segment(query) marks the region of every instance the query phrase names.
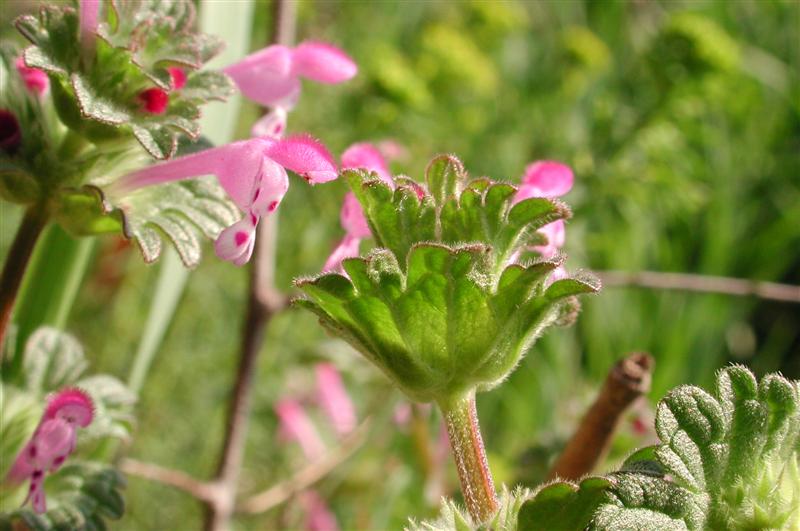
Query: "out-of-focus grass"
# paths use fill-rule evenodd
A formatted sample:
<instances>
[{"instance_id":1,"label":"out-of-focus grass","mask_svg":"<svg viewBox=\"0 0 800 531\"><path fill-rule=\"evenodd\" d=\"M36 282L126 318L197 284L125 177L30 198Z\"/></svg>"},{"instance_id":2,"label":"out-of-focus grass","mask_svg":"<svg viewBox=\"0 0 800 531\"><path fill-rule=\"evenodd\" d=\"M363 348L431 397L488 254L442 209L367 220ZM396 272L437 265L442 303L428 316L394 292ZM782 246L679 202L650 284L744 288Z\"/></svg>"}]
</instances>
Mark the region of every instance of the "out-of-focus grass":
<instances>
[{"instance_id":1,"label":"out-of-focus grass","mask_svg":"<svg viewBox=\"0 0 800 531\"><path fill-rule=\"evenodd\" d=\"M410 157L392 163L393 169L420 179L427 160L437 152L455 152L473 174L518 179L526 163L539 158L561 159L576 169L576 187L566 198L576 212L568 227L568 266L601 269L647 269L735 276L800 284L800 51L791 22L800 16L795 1L736 2L307 2L300 4L299 37L331 41L345 48L360 64L359 77L336 87L306 84L289 129L314 133L338 154L352 142L393 138L405 145ZM628 350L647 350L657 358L653 398L680 382L708 383L715 370L730 359L747 363L760 372L782 368L789 376L800 377L800 307L724 296L609 289L587 300L576 327L549 331L505 385L478 399L487 446L496 472L506 481L539 479L553 447L568 435L606 370ZM279 481L305 464L296 447L280 440L272 404L287 393L310 397L314 361L333 359L342 370L362 416L376 403L374 428L364 448L316 487L332 506L343 528L400 528L408 515L425 518L434 509L425 502L415 446L390 420L393 405L401 400L380 375L342 344L327 338L311 316L293 310L272 322L259 366L242 489L247 494ZM194 274L143 392L132 456L209 477L221 444L224 408L234 371L246 289L245 272L213 258L210 246L203 263ZM69 327L86 342L96 369L126 376L145 318L157 271L105 239L105 249L83 287ZM288 292L292 277L316 272L341 234L337 214L345 188L338 182L312 188L295 178L281 208L277 283ZM195 529L202 518L199 506L183 493L131 478L124 529ZM303 527L303 507L295 500L264 515L239 519L239 529ZM267 4L257 4L254 47L266 40ZM3 204L3 247L10 241L14 212ZM243 111L238 131L244 136L258 113L250 104ZM308 406L331 445L334 439L317 410ZM619 452L640 442L628 429ZM434 417L429 422L431 445L438 435ZM458 488L448 462L448 489Z\"/></svg>"}]
</instances>

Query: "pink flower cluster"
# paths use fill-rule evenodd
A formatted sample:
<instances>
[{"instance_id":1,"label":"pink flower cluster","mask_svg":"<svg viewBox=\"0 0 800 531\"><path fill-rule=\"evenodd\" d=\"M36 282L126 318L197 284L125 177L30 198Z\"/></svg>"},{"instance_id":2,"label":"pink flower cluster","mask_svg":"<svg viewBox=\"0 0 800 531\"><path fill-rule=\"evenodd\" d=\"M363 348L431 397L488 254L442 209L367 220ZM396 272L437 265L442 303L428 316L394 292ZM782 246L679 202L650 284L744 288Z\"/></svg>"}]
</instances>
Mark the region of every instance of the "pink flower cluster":
<instances>
[{"instance_id":1,"label":"pink flower cluster","mask_svg":"<svg viewBox=\"0 0 800 531\"><path fill-rule=\"evenodd\" d=\"M18 455L8 475L8 482L17 483L30 479L29 491L23 505L30 500L35 512L42 513L46 511L44 484L45 474L57 471L75 448L78 428L87 426L93 421L94 409L92 400L84 391L74 388L67 388L57 393L49 400L43 416L32 437Z\"/></svg>"},{"instance_id":2,"label":"pink flower cluster","mask_svg":"<svg viewBox=\"0 0 800 531\"><path fill-rule=\"evenodd\" d=\"M348 393L343 384L341 376L335 366L329 363L320 363L315 367L316 379L316 404L321 408L338 437L344 437L355 429L357 420L355 409ZM325 444L316 427L299 400L291 398L284 398L276 403L275 410L280 422L280 429L284 436L298 443L306 459L313 461L321 458L325 451ZM338 527L335 516L316 491L307 491L300 497L307 513L306 528L311 531L336 531Z\"/></svg>"}]
</instances>

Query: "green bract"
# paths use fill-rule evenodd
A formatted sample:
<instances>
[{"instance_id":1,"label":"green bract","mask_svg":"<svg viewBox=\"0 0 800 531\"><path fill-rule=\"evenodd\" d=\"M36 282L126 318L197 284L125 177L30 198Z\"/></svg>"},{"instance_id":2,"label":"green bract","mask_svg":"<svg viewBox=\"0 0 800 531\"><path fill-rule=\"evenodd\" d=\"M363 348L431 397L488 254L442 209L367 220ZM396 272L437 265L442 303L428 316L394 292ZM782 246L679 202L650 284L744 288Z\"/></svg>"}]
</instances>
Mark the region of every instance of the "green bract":
<instances>
[{"instance_id":1,"label":"green bract","mask_svg":"<svg viewBox=\"0 0 800 531\"><path fill-rule=\"evenodd\" d=\"M151 156L165 159L174 155L181 133L195 139L199 134L199 105L213 99L224 99L233 92L232 82L223 73L197 70L222 48L217 39L196 32L193 27L194 7L189 0L176 0L162 2L115 1L101 11L107 21L100 23L93 53L87 58L80 43L78 13L73 7L59 5L43 5L38 16L26 15L17 19L17 28L34 45L25 50L24 57L28 66L40 69L49 74L53 99L61 120L71 129L82 133L93 142L106 142L132 133ZM156 115L144 111L138 98L141 91L154 87L170 90L169 66L176 66L187 70L186 86L169 93L169 104L164 112Z\"/></svg>"},{"instance_id":2,"label":"green bract","mask_svg":"<svg viewBox=\"0 0 800 531\"><path fill-rule=\"evenodd\" d=\"M678 529L683 530L726 529L800 529L800 474L798 470L800 445L800 385L772 373L758 382L749 370L735 365L718 374L716 394L712 395L695 386L682 386L672 391L657 406L656 429L662 444L638 451L626 461L621 471L604 478L588 478L579 485L557 483L546 487L520 509L519 530L557 530Z\"/></svg>"},{"instance_id":3,"label":"green bract","mask_svg":"<svg viewBox=\"0 0 800 531\"><path fill-rule=\"evenodd\" d=\"M333 273L295 282L310 297L297 303L315 312L328 330L344 339L375 364L415 401L449 403L475 391L494 387L508 375L545 327L573 314L577 306L573 296L598 290L594 279L562 279L548 285L548 276L559 264L555 262L507 265L510 258L539 237L535 230L570 213L563 205L546 199L530 199L513 204L516 187L484 179L468 182L459 161L453 157L439 157L432 162L427 171L428 190L402 179L395 190L373 176L356 171L346 171L344 175L361 204L379 248L366 257L345 260L342 265L348 277Z\"/></svg>"}]
</instances>

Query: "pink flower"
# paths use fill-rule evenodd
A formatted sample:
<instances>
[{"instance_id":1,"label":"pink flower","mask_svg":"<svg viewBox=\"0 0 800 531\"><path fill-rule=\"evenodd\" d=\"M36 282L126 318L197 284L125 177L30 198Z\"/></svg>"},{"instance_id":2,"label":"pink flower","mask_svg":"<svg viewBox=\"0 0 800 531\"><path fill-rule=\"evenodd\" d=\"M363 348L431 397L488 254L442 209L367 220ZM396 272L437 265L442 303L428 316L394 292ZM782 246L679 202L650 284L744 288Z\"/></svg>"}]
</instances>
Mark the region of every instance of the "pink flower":
<instances>
[{"instance_id":1,"label":"pink flower","mask_svg":"<svg viewBox=\"0 0 800 531\"><path fill-rule=\"evenodd\" d=\"M293 49L282 45L273 45L253 53L242 60L224 69L224 72L234 80L244 96L265 106L291 109L296 102L300 89L300 76L319 82L328 84L341 83L354 77L358 70L357 65L341 50L325 43L305 42Z\"/></svg>"},{"instance_id":2,"label":"pink flower","mask_svg":"<svg viewBox=\"0 0 800 531\"><path fill-rule=\"evenodd\" d=\"M171 90L178 90L182 89L185 85L187 81L187 76L186 72L182 69L178 67L167 67L167 71L169 72L171 80Z\"/></svg>"},{"instance_id":3,"label":"pink flower","mask_svg":"<svg viewBox=\"0 0 800 531\"><path fill-rule=\"evenodd\" d=\"M351 400L342 382L341 375L334 365L327 363L320 363L315 367L318 393L318 402L330 420L339 435L346 435L356 427L356 414Z\"/></svg>"},{"instance_id":4,"label":"pink flower","mask_svg":"<svg viewBox=\"0 0 800 531\"><path fill-rule=\"evenodd\" d=\"M559 197L569 192L573 186L574 178L572 170L567 166L558 162L550 161L537 161L527 166L520 186L514 201L518 202L525 199L537 197L552 198ZM533 249L541 254L544 259L552 259L565 242L565 226L563 220L558 220L543 227L538 231L546 236L548 241L546 245L533 247Z\"/></svg>"},{"instance_id":5,"label":"pink flower","mask_svg":"<svg viewBox=\"0 0 800 531\"><path fill-rule=\"evenodd\" d=\"M142 104L143 110L148 113L158 115L163 114L167 109L169 102L169 94L164 90L157 87L152 87L139 93L138 97Z\"/></svg>"},{"instance_id":6,"label":"pink flower","mask_svg":"<svg viewBox=\"0 0 800 531\"><path fill-rule=\"evenodd\" d=\"M305 527L306 531L339 531L338 523L334 514L330 509L324 499L322 499L316 491L308 491L302 494L301 500L307 512Z\"/></svg>"},{"instance_id":7,"label":"pink flower","mask_svg":"<svg viewBox=\"0 0 800 531\"><path fill-rule=\"evenodd\" d=\"M98 24L98 19L101 0L80 0L79 5L79 14L80 36L81 43L84 50L94 50L94 42Z\"/></svg>"},{"instance_id":8,"label":"pink flower","mask_svg":"<svg viewBox=\"0 0 800 531\"><path fill-rule=\"evenodd\" d=\"M15 65L18 72L28 90L38 95L42 95L49 87L49 79L47 75L44 71L35 68L31 68L26 65L23 57L21 56L16 59Z\"/></svg>"},{"instance_id":9,"label":"pink flower","mask_svg":"<svg viewBox=\"0 0 800 531\"><path fill-rule=\"evenodd\" d=\"M340 215L340 222L346 233L344 237L331 254L323 267L323 271L341 270L341 264L344 259L359 256L360 241L372 235L360 204L352 193L348 192L345 196ZM359 168L375 172L382 181L394 189L394 182L385 160L377 148L367 143L358 143L349 147L342 155L342 169L352 169Z\"/></svg>"},{"instance_id":10,"label":"pink flower","mask_svg":"<svg viewBox=\"0 0 800 531\"><path fill-rule=\"evenodd\" d=\"M325 446L314 425L299 402L291 399L282 399L275 406L275 411L279 418L282 430L298 443L307 459L314 460L322 456L325 450Z\"/></svg>"},{"instance_id":11,"label":"pink flower","mask_svg":"<svg viewBox=\"0 0 800 531\"><path fill-rule=\"evenodd\" d=\"M243 219L222 231L214 245L218 256L237 265L242 265L248 261L254 248L256 226L260 218L275 211L288 188L287 168L299 174L312 184L322 183L336 178L338 174L336 165L328 152L320 142L308 136L300 136L281 140L258 138L236 142L155 164L130 173L118 181L112 188L111 193L124 193L146 186L211 174L215 175L230 197L245 214Z\"/></svg>"},{"instance_id":12,"label":"pink flower","mask_svg":"<svg viewBox=\"0 0 800 531\"><path fill-rule=\"evenodd\" d=\"M10 482L17 483L30 478L29 492L23 504L24 505L30 500L35 512L42 513L46 511L46 503L43 485L45 474L59 469L69 455L74 451L78 428L87 426L92 422L94 411L92 399L80 389L68 388L59 392L50 399L43 416L32 437L18 455L7 477Z\"/></svg>"}]
</instances>

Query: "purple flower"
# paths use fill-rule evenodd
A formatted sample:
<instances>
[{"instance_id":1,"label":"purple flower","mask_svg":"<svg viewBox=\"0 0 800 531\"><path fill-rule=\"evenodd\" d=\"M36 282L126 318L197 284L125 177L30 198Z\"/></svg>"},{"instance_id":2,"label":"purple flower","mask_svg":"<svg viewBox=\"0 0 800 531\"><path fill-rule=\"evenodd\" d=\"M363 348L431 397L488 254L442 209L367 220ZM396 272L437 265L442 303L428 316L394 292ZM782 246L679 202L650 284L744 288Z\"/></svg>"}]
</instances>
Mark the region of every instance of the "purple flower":
<instances>
[{"instance_id":1,"label":"purple flower","mask_svg":"<svg viewBox=\"0 0 800 531\"><path fill-rule=\"evenodd\" d=\"M215 175L230 197L245 214L240 221L222 231L215 244L217 256L241 266L249 260L254 247L256 227L260 218L275 211L288 188L287 168L299 174L312 184L320 183L335 179L338 175L336 165L331 156L320 142L308 136L299 136L281 140L258 138L236 142L158 163L128 174L114 184L112 193L129 192L142 187L211 174Z\"/></svg>"},{"instance_id":2,"label":"purple flower","mask_svg":"<svg viewBox=\"0 0 800 531\"><path fill-rule=\"evenodd\" d=\"M10 470L7 479L14 484L30 478L29 492L22 505L24 505L30 500L35 512L43 514L46 510L46 503L44 489L45 474L54 472L59 469L69 455L74 451L78 428L87 426L92 422L94 411L92 399L83 391L75 388L67 388L59 392L50 399L43 416L32 437L20 452Z\"/></svg>"},{"instance_id":3,"label":"purple flower","mask_svg":"<svg viewBox=\"0 0 800 531\"><path fill-rule=\"evenodd\" d=\"M328 44L312 42L303 42L294 49L281 45L273 45L253 53L242 60L224 69L237 85L244 96L273 110L258 121L252 128L252 136L269 136L275 138L281 137L286 128L286 115L295 105L299 97L301 85L300 81L301 77L328 84L340 83L351 79L358 71L357 65L341 50Z\"/></svg>"}]
</instances>

